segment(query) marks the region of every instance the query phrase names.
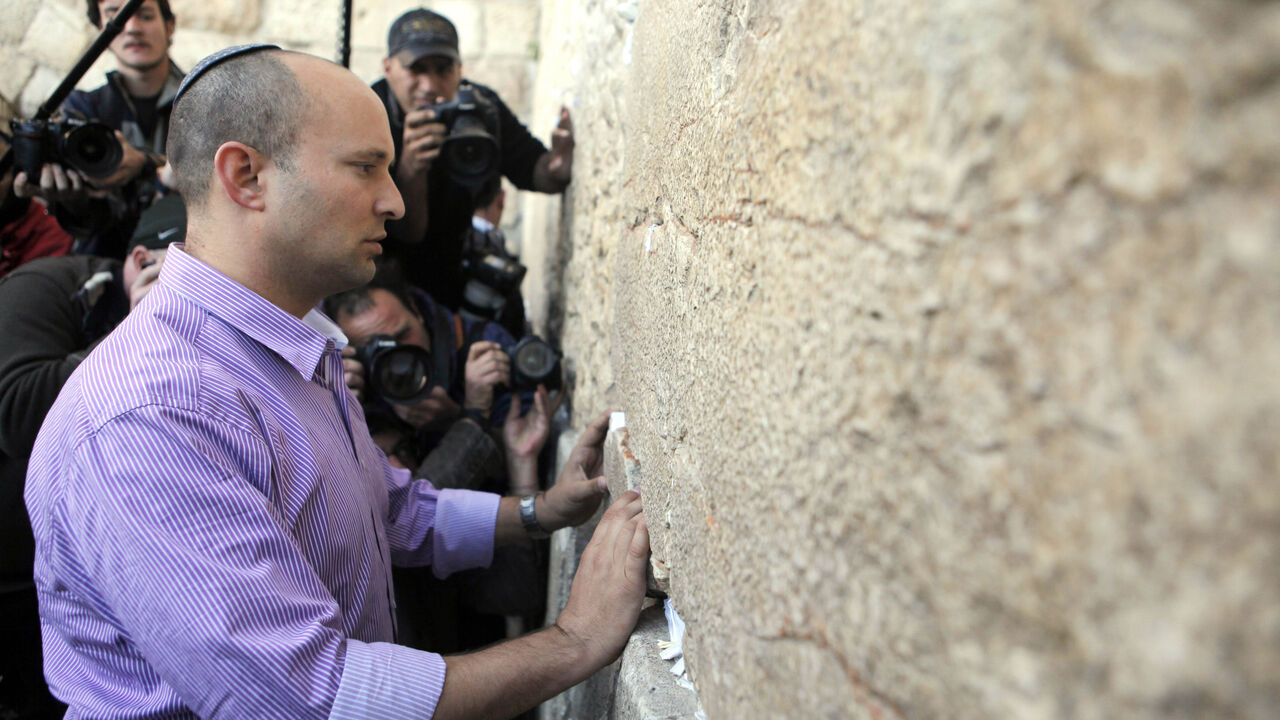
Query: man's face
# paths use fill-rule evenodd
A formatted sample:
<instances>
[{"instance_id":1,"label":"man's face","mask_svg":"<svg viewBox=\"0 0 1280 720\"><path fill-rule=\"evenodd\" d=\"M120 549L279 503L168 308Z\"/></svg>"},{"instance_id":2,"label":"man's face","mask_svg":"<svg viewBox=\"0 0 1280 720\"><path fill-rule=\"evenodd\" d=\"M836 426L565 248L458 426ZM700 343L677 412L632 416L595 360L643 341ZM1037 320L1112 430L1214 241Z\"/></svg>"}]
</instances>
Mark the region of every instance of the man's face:
<instances>
[{"instance_id":1,"label":"man's face","mask_svg":"<svg viewBox=\"0 0 1280 720\"><path fill-rule=\"evenodd\" d=\"M387 336L399 343L415 345L430 351L430 339L421 316L409 310L394 293L375 287L368 295L373 305L356 314L339 312L335 320L353 346L367 345L375 336ZM436 386L429 396L412 405L393 405L396 414L415 428L442 429L459 416L461 409L447 394L443 387Z\"/></svg>"},{"instance_id":2,"label":"man's face","mask_svg":"<svg viewBox=\"0 0 1280 720\"><path fill-rule=\"evenodd\" d=\"M163 19L156 0L146 0L125 25L124 30L112 41L110 48L121 67L137 70L149 70L165 62L170 46L171 35L174 31L174 22ZM99 5L103 26L121 9L126 0L101 0Z\"/></svg>"},{"instance_id":3,"label":"man's face","mask_svg":"<svg viewBox=\"0 0 1280 720\"><path fill-rule=\"evenodd\" d=\"M451 58L444 56L426 56L414 61L411 54L406 51L385 59L383 63L385 78L402 109L408 112L420 107L455 100L462 75L461 65Z\"/></svg>"},{"instance_id":4,"label":"man's face","mask_svg":"<svg viewBox=\"0 0 1280 720\"><path fill-rule=\"evenodd\" d=\"M336 321L353 346L367 345L376 336L387 336L399 343L416 345L430 351L430 342L422 317L412 311L394 294L382 288L374 288L369 291L371 306L361 312L354 314L339 312Z\"/></svg>"},{"instance_id":5,"label":"man's face","mask_svg":"<svg viewBox=\"0 0 1280 720\"><path fill-rule=\"evenodd\" d=\"M274 163L268 177L267 234L276 239L274 262L289 269L290 282L306 293L322 297L367 283L375 271L373 258L382 252L381 240L385 238L385 221L403 216L404 205L388 170L394 151L386 114L376 95L347 70L318 61L300 64L295 72L309 98L310 107L302 121L289 170Z\"/></svg>"}]
</instances>

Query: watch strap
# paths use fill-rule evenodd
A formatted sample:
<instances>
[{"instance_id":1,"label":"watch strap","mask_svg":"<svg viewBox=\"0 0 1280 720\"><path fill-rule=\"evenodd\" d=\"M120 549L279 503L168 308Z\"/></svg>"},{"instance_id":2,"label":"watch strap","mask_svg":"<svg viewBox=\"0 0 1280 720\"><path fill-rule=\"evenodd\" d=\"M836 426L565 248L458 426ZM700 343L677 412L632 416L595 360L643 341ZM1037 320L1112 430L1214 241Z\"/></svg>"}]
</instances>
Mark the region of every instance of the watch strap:
<instances>
[{"instance_id":1,"label":"watch strap","mask_svg":"<svg viewBox=\"0 0 1280 720\"><path fill-rule=\"evenodd\" d=\"M519 505L521 522L527 534L534 539L545 539L551 535L537 520L535 509L535 500L541 493L531 495L527 495L521 498Z\"/></svg>"}]
</instances>

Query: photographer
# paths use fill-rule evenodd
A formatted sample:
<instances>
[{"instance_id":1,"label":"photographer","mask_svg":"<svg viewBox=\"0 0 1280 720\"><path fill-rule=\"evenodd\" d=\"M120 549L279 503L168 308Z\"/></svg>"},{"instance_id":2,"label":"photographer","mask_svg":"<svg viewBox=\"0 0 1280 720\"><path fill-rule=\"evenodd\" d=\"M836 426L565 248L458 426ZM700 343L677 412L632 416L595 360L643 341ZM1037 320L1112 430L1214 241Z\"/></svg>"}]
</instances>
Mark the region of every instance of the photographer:
<instances>
[{"instance_id":1,"label":"photographer","mask_svg":"<svg viewBox=\"0 0 1280 720\"><path fill-rule=\"evenodd\" d=\"M406 288L384 265L369 285L331 297L325 305L353 346L366 346L379 335L447 357L447 374L425 399L409 404L387 402L375 392L353 348L343 358L349 387L363 389L367 424L374 439L392 461L443 488L464 488L524 497L539 492L538 457L549 434L552 408L543 386L534 393L498 393L499 386L511 386L511 364L504 349L515 342L497 325L463 319L439 307L421 290ZM394 570L401 643L420 649L444 652L469 650L499 640L506 634L504 617L535 618L541 614L545 595L542 548L529 541L496 550L491 568L460 573L442 580L419 568L398 568Z\"/></svg>"},{"instance_id":2,"label":"photographer","mask_svg":"<svg viewBox=\"0 0 1280 720\"><path fill-rule=\"evenodd\" d=\"M0 279L26 262L39 258L66 255L72 250L73 238L61 228L42 203L30 198L18 197L13 190L14 171L11 165L12 156L7 154L9 147L9 137L0 131L0 156L4 156L4 166L0 168Z\"/></svg>"},{"instance_id":3,"label":"photographer","mask_svg":"<svg viewBox=\"0 0 1280 720\"><path fill-rule=\"evenodd\" d=\"M505 192L497 176L482 186L476 197L477 205L466 233L463 247L464 267L472 265L488 265L490 269L499 265L494 259L505 261L500 266L519 268L518 277L511 277L505 282L493 282L475 272L468 272L464 289L463 308L476 316L496 322L514 336L521 336L528 333L523 296L520 289L524 266L518 264L519 256L508 248L505 235L499 226L505 206Z\"/></svg>"},{"instance_id":4,"label":"photographer","mask_svg":"<svg viewBox=\"0 0 1280 720\"><path fill-rule=\"evenodd\" d=\"M44 165L40 178L30 178L20 172L15 183L19 195L44 197L55 210L60 223L82 240L78 251L121 259L137 218L162 188L166 162L164 155L171 104L184 74L168 56L176 21L168 0L146 0L109 46L119 70L108 73L106 84L92 91L73 91L61 107L66 116L95 120L115 130L124 154L114 173L90 182L79 172L53 163ZM91 23L99 29L119 11L125 0L86 0L86 12Z\"/></svg>"},{"instance_id":5,"label":"photographer","mask_svg":"<svg viewBox=\"0 0 1280 720\"><path fill-rule=\"evenodd\" d=\"M0 509L3 513L0 567L0 624L9 643L0 663L0 717L7 707L25 717L61 717L60 706L48 695L41 672L40 632L32 574L32 533L22 499L29 456L43 419L65 383L91 349L147 294L159 273L169 241L181 241L186 216L176 196L146 212L126 261L80 255L39 259L25 264L0 281L0 370Z\"/></svg>"},{"instance_id":6,"label":"photographer","mask_svg":"<svg viewBox=\"0 0 1280 720\"><path fill-rule=\"evenodd\" d=\"M435 299L455 311L462 303L464 280L460 271L464 238L476 203L476 186L466 186L451 176L440 153L450 129L430 106L457 101L462 93L475 100L478 114L484 117L487 134L496 140L497 173L505 176L518 188L548 193L561 193L570 181L574 146L572 123L567 109L563 109L549 149L529 133L491 88L463 79L456 28L447 18L429 10L417 8L399 17L389 30L388 55L383 61L384 77L372 86L387 110L396 151L395 181L406 203L405 219L388 225L390 237L385 247L389 256L399 259L409 283L427 289Z\"/></svg>"}]
</instances>

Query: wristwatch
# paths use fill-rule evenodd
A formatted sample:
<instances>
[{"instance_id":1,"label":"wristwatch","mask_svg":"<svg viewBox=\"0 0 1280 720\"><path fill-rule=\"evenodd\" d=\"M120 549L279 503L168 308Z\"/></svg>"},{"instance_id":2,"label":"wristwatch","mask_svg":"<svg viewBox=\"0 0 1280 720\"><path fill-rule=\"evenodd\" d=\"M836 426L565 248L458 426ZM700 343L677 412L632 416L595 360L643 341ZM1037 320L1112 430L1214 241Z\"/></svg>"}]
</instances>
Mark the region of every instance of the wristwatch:
<instances>
[{"instance_id":1,"label":"wristwatch","mask_svg":"<svg viewBox=\"0 0 1280 720\"><path fill-rule=\"evenodd\" d=\"M520 503L520 516L522 524L528 535L533 539L544 539L549 537L550 535L542 525L538 522L535 511L535 498L543 493L539 493L536 495L527 495L521 498Z\"/></svg>"}]
</instances>

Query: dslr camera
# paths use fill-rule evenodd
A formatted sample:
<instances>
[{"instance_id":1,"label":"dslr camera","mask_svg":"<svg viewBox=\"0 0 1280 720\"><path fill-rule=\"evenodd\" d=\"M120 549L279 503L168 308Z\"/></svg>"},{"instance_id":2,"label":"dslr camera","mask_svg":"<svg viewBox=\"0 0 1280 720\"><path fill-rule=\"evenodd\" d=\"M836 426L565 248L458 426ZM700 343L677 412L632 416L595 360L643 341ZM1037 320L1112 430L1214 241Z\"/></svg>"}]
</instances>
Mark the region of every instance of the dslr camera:
<instances>
[{"instance_id":1,"label":"dslr camera","mask_svg":"<svg viewBox=\"0 0 1280 720\"><path fill-rule=\"evenodd\" d=\"M459 87L456 98L452 101L425 107L434 111L435 121L446 125L447 134L440 151L440 156L453 181L474 190L499 171L499 147L488 119L495 114L491 104L471 87L464 84Z\"/></svg>"},{"instance_id":2,"label":"dslr camera","mask_svg":"<svg viewBox=\"0 0 1280 720\"><path fill-rule=\"evenodd\" d=\"M508 301L515 296L527 271L525 266L513 259L480 249L465 256L461 264L462 273L465 280L462 301L459 310L464 316L482 321L500 323Z\"/></svg>"},{"instance_id":3,"label":"dslr camera","mask_svg":"<svg viewBox=\"0 0 1280 720\"><path fill-rule=\"evenodd\" d=\"M14 119L10 121L14 163L18 170L26 172L28 178L38 183L43 165L53 163L71 167L92 178L108 177L117 169L123 157L123 149L113 130L104 124L77 118L64 118L57 120L24 120Z\"/></svg>"},{"instance_id":4,"label":"dslr camera","mask_svg":"<svg viewBox=\"0 0 1280 720\"><path fill-rule=\"evenodd\" d=\"M400 404L413 404L427 397L434 386L445 386L448 381L448 355L435 355L416 345L398 343L389 336L376 336L365 345L356 349L356 357L362 363L370 390L390 402ZM553 391L561 386L560 360L562 355L535 334L522 338L511 350L505 350L511 359L512 369L510 390L514 392L534 391L540 383ZM437 347L450 347L441 336ZM433 334L433 344L438 339Z\"/></svg>"},{"instance_id":5,"label":"dslr camera","mask_svg":"<svg viewBox=\"0 0 1280 720\"><path fill-rule=\"evenodd\" d=\"M371 339L368 344L356 348L356 356L363 366L370 390L390 402L401 404L413 404L428 396L433 386L445 384L447 378L441 377L430 353L417 345L401 344L388 336L380 335Z\"/></svg>"}]
</instances>

